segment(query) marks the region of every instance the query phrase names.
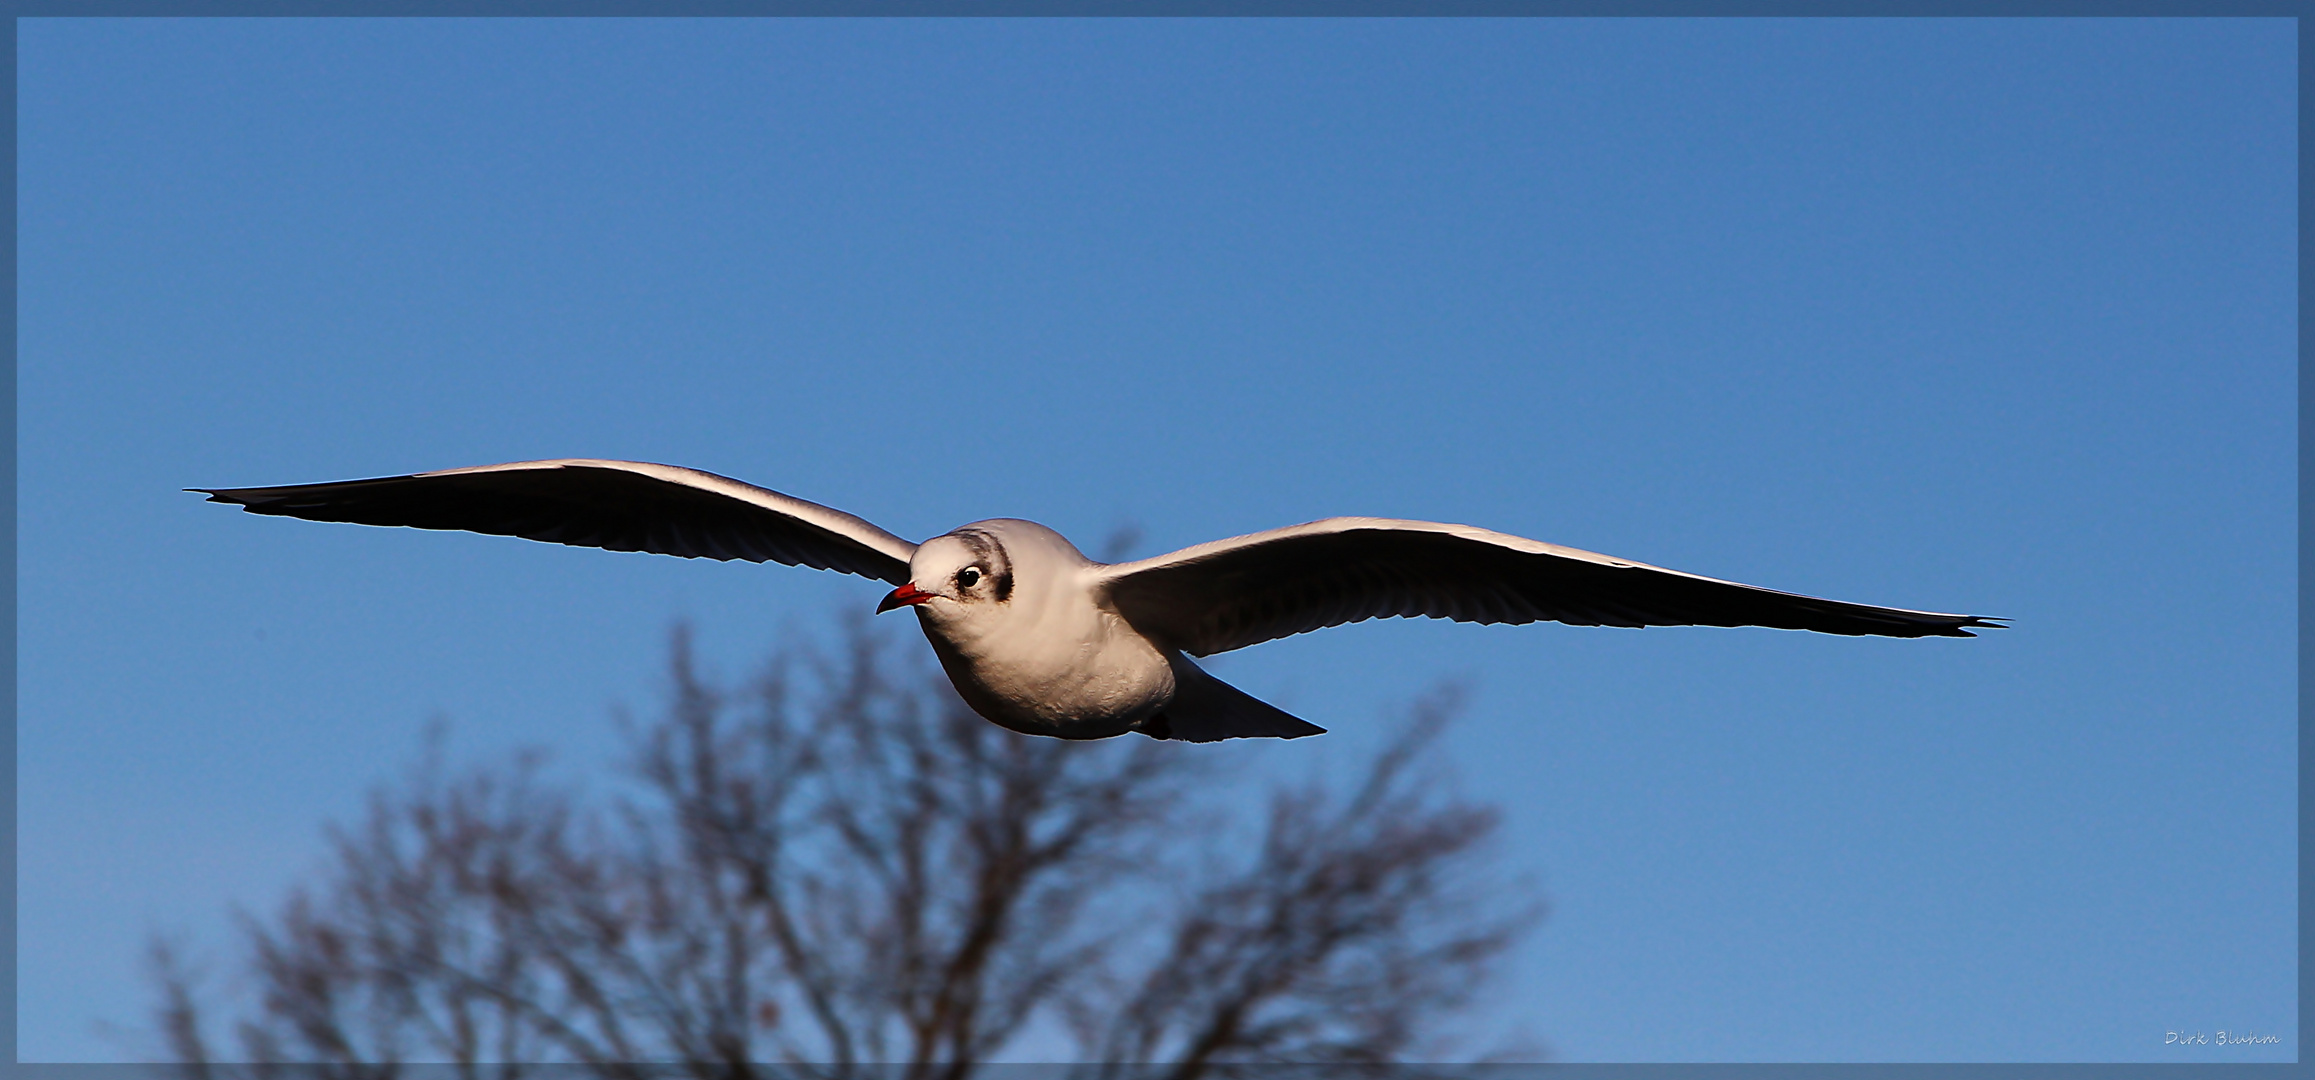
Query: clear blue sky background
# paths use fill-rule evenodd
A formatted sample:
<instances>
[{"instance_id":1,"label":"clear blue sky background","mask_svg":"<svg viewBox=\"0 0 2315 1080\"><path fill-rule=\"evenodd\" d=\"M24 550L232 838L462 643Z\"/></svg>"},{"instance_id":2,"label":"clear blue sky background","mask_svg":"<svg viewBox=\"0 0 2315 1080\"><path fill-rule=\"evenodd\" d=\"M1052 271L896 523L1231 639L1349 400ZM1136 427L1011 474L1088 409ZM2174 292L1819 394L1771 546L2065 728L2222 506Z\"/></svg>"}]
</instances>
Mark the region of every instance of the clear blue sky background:
<instances>
[{"instance_id":1,"label":"clear blue sky background","mask_svg":"<svg viewBox=\"0 0 2315 1080\"><path fill-rule=\"evenodd\" d=\"M1342 764L1434 680L1467 676L1477 694L1450 747L1467 790L1507 808L1505 857L1554 907L1489 1001L1488 1020L1579 1060L2290 1060L2295 1058L2295 44L2288 21L29 21L20 29L20 1052L26 1060L122 1059L95 1025L143 1020L142 941L176 928L223 956L233 903L263 910L320 861L322 822L347 819L444 714L461 757L541 743L583 777L611 754L610 706L654 701L669 623L688 617L725 673L883 591L836 575L243 516L177 489L328 480L548 456L622 457L696 465L853 511L913 539L998 514L1040 519L1085 542L1138 520L1151 551L1341 513L1459 521L1776 588L2017 620L1980 640L1854 640L1773 631L1361 624L1230 654L1220 674L1336 731L1292 744L1220 746L1263 776ZM2178 1028L2282 1035L2270 1048L2165 1047Z\"/></svg>"}]
</instances>

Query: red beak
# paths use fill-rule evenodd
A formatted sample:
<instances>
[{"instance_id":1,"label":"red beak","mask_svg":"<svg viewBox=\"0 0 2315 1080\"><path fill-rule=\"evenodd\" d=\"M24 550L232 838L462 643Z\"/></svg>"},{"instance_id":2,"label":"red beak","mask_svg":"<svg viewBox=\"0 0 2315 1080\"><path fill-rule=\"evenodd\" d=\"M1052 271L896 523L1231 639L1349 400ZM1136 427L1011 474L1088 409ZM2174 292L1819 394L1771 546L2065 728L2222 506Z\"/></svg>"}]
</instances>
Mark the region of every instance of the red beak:
<instances>
[{"instance_id":1,"label":"red beak","mask_svg":"<svg viewBox=\"0 0 2315 1080\"><path fill-rule=\"evenodd\" d=\"M918 589L912 584L905 584L889 593L878 606L876 612L880 614L904 606L916 606L927 602L936 595Z\"/></svg>"}]
</instances>

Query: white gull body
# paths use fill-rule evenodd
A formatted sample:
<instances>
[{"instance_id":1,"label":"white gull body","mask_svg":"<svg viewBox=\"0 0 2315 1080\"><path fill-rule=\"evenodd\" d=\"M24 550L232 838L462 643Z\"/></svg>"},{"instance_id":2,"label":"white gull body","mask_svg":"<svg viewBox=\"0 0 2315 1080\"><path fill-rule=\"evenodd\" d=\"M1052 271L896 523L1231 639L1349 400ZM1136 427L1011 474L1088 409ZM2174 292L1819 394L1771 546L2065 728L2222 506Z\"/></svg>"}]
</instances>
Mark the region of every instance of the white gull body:
<instances>
[{"instance_id":1,"label":"white gull body","mask_svg":"<svg viewBox=\"0 0 2315 1080\"><path fill-rule=\"evenodd\" d=\"M1135 563L1105 564L1089 559L1057 532L1031 521L992 518L914 545L848 513L698 470L640 462L562 458L284 488L192 489L255 513L320 520L472 531L608 549L813 566L895 584L878 611L914 606L925 635L960 697L981 716L1018 732L1067 738L1102 738L1130 732L1199 742L1238 737L1296 737L1324 731L1219 681L1189 659L1327 626L1379 617L1425 616L1491 624L1552 620L1579 625L1754 625L1852 635L1962 637L2000 623L1981 617L1852 604L1738 584L1462 525L1374 518L1337 518L1207 543Z\"/></svg>"},{"instance_id":2,"label":"white gull body","mask_svg":"<svg viewBox=\"0 0 2315 1080\"><path fill-rule=\"evenodd\" d=\"M934 652L960 694L979 714L1014 730L1065 737L1104 737L1132 730L1170 703L1178 688L1168 653L1137 631L1114 609L1089 601L1096 564L1055 531L1030 521L998 519L978 522L924 542L910 560L911 582L927 581L890 606L913 605Z\"/></svg>"}]
</instances>

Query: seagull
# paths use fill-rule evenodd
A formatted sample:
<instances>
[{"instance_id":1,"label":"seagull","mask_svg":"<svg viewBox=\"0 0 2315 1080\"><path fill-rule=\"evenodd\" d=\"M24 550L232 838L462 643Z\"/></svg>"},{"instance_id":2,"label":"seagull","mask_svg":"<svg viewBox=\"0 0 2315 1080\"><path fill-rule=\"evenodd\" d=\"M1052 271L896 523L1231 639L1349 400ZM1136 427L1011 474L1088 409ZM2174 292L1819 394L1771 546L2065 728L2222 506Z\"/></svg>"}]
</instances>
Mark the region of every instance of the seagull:
<instances>
[{"instance_id":1,"label":"seagull","mask_svg":"<svg viewBox=\"0 0 2315 1080\"><path fill-rule=\"evenodd\" d=\"M1108 565L1088 558L1056 531L1028 520L978 520L916 545L845 512L708 472L662 464L598 459L556 459L458 468L391 477L265 488L187 489L253 513L311 520L474 532L612 550L806 566L855 574L895 586L875 610L911 609L960 698L985 719L1020 733L1091 740L1135 732L1154 738L1204 742L1243 737L1297 738L1325 731L1214 678L1190 660L1316 629L1377 618L1422 616L1485 624L1551 621L1583 626L1750 625L1847 635L1972 637L1971 628L2002 628L1996 619L1847 603L1744 585L1459 524L1343 516L1200 544L1153 558Z\"/></svg>"}]
</instances>

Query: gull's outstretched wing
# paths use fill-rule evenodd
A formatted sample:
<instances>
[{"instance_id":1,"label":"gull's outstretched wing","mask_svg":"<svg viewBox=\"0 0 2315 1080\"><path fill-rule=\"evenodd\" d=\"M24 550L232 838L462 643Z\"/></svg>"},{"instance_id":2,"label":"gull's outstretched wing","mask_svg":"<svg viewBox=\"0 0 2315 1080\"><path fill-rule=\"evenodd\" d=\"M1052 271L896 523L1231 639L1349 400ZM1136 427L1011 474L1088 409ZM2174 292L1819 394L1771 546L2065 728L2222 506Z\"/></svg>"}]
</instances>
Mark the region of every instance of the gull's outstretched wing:
<instances>
[{"instance_id":1,"label":"gull's outstretched wing","mask_svg":"<svg viewBox=\"0 0 2315 1080\"><path fill-rule=\"evenodd\" d=\"M1462 525L1370 518L1336 518L1203 544L1162 556L1098 568L1095 594L1141 632L1196 656L1212 654L1306 631L1378 617L1425 616L1481 623L1523 623L1549 619L1577 625L1753 625L1851 635L1969 637L1969 627L2000 627L1989 619L1838 602L1723 581Z\"/></svg>"},{"instance_id":2,"label":"gull's outstretched wing","mask_svg":"<svg viewBox=\"0 0 2315 1080\"><path fill-rule=\"evenodd\" d=\"M916 546L850 514L704 471L651 463L585 459L560 459L460 468L394 477L266 488L190 489L255 513L327 521L478 532L574 545L724 560L769 561L843 571L899 585L909 581L909 560Z\"/></svg>"}]
</instances>

